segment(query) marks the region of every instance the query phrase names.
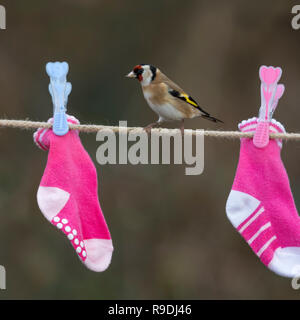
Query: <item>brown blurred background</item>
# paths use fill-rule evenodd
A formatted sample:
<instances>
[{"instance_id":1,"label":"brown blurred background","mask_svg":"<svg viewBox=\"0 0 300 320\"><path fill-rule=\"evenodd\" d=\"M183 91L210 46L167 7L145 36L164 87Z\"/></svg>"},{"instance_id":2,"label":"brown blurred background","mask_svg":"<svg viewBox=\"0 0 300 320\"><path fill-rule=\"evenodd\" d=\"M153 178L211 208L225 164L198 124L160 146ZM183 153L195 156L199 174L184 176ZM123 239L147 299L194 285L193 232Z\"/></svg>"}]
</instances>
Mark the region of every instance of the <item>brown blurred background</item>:
<instances>
[{"instance_id":1,"label":"brown blurred background","mask_svg":"<svg viewBox=\"0 0 300 320\"><path fill-rule=\"evenodd\" d=\"M296 1L257 1L159 0L145 1L65 0L55 1L25 0L0 0L7 10L7 30L1 31L0 70L1 118L46 120L52 115L52 103L47 89L49 80L45 72L45 62L66 60L70 66L69 80L73 86L68 105L68 112L79 118L82 123L91 123L117 125L120 120L127 120L129 126L143 126L157 119L144 100L138 83L123 78L133 66L140 63L150 63L159 67L176 82L183 87L213 115L224 120L225 124L220 127L200 119L188 121L185 127L211 129L235 130L239 121L257 115L260 102L258 68L263 64L283 67L282 83L286 85L286 92L276 111L275 118L283 123L290 132L299 132L300 102L300 32L291 28L291 9ZM233 180L238 159L239 141L210 139L205 140L205 170L201 176L185 176L184 166L164 165L97 165L95 155L99 145L94 134L81 134L82 141L95 163L99 174L99 191L100 201L113 238L115 249L111 266L105 273L95 273L85 268L79 261L67 238L47 222L39 210L36 199L36 192L46 164L47 154L36 148L32 141L32 132L10 129L0 129L1 158L0 163L0 262L7 269L7 291L0 291L0 299L279 299L299 299L300 292L291 288L290 280L277 276L264 266L228 221L225 212L225 205ZM282 156L288 172L296 203L300 209L300 143L290 142L284 144Z\"/></svg>"}]
</instances>

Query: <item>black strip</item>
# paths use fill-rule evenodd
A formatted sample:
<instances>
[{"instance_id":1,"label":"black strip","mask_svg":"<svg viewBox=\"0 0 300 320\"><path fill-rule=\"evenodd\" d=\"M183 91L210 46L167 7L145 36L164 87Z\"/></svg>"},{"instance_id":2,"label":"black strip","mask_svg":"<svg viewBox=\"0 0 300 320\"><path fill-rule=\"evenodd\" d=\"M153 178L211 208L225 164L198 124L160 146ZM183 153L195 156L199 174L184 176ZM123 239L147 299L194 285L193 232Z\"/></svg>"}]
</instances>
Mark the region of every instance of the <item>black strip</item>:
<instances>
[{"instance_id":1,"label":"black strip","mask_svg":"<svg viewBox=\"0 0 300 320\"><path fill-rule=\"evenodd\" d=\"M178 91L174 90L170 90L169 93L173 96L179 98L180 98L180 93Z\"/></svg>"},{"instance_id":2,"label":"black strip","mask_svg":"<svg viewBox=\"0 0 300 320\"><path fill-rule=\"evenodd\" d=\"M170 93L170 94L175 97L180 99L185 102L188 103L185 97L183 96L181 96L180 92L179 92L175 90L172 90L168 92Z\"/></svg>"},{"instance_id":3,"label":"black strip","mask_svg":"<svg viewBox=\"0 0 300 320\"><path fill-rule=\"evenodd\" d=\"M150 64L150 69L152 72L152 77L151 81L152 81L156 78L157 68L151 65Z\"/></svg>"},{"instance_id":4,"label":"black strip","mask_svg":"<svg viewBox=\"0 0 300 320\"><path fill-rule=\"evenodd\" d=\"M215 315L215 318L223 319L227 314L230 318L234 314L233 310L247 310L248 317L257 318L258 312L263 317L271 319L275 319L275 315L279 318L287 317L287 309L292 318L298 316L299 300L288 301L272 300L268 301L260 300L214 300L136 300L97 300L92 300L39 300L0 300L1 313L8 311L8 314L14 313L18 313L17 310L28 313L36 310L39 305L46 309L48 314L55 317L58 309L63 316L73 317L86 310L93 312L103 319L114 320L133 319L171 319L186 320L201 319L206 311L210 314ZM133 312L137 307L141 310L139 318L137 318L137 312ZM58 298L56 294L53 299ZM127 309L125 307L132 307Z\"/></svg>"}]
</instances>

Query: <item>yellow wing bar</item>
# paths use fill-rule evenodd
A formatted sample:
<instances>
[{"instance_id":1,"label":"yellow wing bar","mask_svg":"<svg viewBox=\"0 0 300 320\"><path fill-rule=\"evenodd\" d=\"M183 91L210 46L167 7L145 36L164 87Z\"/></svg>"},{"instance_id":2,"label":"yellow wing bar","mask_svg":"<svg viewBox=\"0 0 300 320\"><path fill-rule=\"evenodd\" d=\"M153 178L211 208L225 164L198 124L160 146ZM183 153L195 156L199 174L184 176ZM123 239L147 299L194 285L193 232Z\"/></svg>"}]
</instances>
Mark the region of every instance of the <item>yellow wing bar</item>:
<instances>
[{"instance_id":1,"label":"yellow wing bar","mask_svg":"<svg viewBox=\"0 0 300 320\"><path fill-rule=\"evenodd\" d=\"M181 93L175 90L170 90L169 93L173 96L182 100L197 108L199 108L198 104L197 103L192 97L185 93Z\"/></svg>"},{"instance_id":2,"label":"yellow wing bar","mask_svg":"<svg viewBox=\"0 0 300 320\"><path fill-rule=\"evenodd\" d=\"M179 97L182 98L184 98L185 101L190 104L196 107L199 107L195 100L190 96L184 93L181 93Z\"/></svg>"}]
</instances>

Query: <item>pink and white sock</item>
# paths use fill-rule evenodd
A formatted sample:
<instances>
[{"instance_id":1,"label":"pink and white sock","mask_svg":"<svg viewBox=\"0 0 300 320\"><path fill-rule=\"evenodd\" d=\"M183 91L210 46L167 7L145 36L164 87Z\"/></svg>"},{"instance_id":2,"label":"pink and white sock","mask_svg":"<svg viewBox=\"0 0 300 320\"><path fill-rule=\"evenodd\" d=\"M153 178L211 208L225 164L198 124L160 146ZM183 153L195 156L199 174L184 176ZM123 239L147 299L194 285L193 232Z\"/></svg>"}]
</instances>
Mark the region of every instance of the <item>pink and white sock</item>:
<instances>
[{"instance_id":1,"label":"pink and white sock","mask_svg":"<svg viewBox=\"0 0 300 320\"><path fill-rule=\"evenodd\" d=\"M282 145L282 141L278 140L270 140L267 146L263 148L258 148L253 144L253 139L243 138L241 142L239 161L233 185L232 190L227 201L226 208L227 216L233 225L242 236L265 265L274 272L282 276L291 277L299 275L300 259L300 219L297 212L291 191L288 177L280 156ZM244 132L255 132L259 122L257 118L252 118L239 124L239 129ZM275 120L270 120L269 127L270 132L278 133L285 132L283 126Z\"/></svg>"},{"instance_id":2,"label":"pink and white sock","mask_svg":"<svg viewBox=\"0 0 300 320\"><path fill-rule=\"evenodd\" d=\"M65 234L70 241L81 261L90 269L97 272L104 271L109 265L111 260L113 249L111 237L101 209L99 204L98 195L97 173L94 165L88 154L82 145L77 131L71 129L65 136L56 136L51 129L46 129L40 128L34 134L34 140L38 147L44 150L49 150L48 159L46 167L38 190L37 197L39 207L43 214L48 220ZM68 116L68 122L79 124L78 120L71 116ZM53 122L51 118L48 122Z\"/></svg>"}]
</instances>

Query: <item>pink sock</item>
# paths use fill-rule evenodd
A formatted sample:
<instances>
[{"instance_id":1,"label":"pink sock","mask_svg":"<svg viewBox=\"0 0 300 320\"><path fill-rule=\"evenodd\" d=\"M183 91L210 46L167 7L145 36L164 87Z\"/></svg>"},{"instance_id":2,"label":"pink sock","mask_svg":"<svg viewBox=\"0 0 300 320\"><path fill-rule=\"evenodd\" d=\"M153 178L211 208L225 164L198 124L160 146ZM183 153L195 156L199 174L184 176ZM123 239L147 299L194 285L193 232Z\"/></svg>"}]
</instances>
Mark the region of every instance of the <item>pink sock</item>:
<instances>
[{"instance_id":1,"label":"pink sock","mask_svg":"<svg viewBox=\"0 0 300 320\"><path fill-rule=\"evenodd\" d=\"M265 265L273 271L281 276L292 277L299 275L300 257L300 221L290 188L289 180L280 156L282 146L282 142L278 140L270 140L268 144L265 148L258 148L254 146L253 139L242 138L241 143L239 163L231 192L227 201L226 209L227 215L233 225L248 243L252 249ZM244 132L255 132L257 124L257 118L253 118L243 122L239 125L239 129ZM285 132L283 126L274 120L270 124L270 132Z\"/></svg>"},{"instance_id":2,"label":"pink sock","mask_svg":"<svg viewBox=\"0 0 300 320\"><path fill-rule=\"evenodd\" d=\"M51 129L44 129L40 128L34 134L34 141L42 150L49 150L47 165L38 190L37 196L38 204L44 216L67 236L79 257L82 262L90 269L94 271L104 271L109 265L111 260L113 249L112 242L109 231L99 204L98 196L97 173L93 163L82 145L77 131L71 130L64 136L56 136ZM68 122L75 123L80 123L73 117L68 115Z\"/></svg>"}]
</instances>

